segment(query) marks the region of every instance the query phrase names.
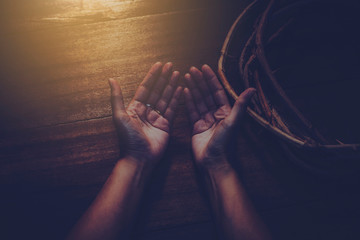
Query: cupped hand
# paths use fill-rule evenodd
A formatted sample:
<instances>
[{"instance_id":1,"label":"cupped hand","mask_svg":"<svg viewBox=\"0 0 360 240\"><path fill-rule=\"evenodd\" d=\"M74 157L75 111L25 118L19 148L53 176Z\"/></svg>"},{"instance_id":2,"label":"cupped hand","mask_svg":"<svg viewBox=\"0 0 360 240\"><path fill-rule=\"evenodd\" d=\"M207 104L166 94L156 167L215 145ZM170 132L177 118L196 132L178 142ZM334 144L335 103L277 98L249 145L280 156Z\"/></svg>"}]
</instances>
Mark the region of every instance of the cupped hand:
<instances>
[{"instance_id":1,"label":"cupped hand","mask_svg":"<svg viewBox=\"0 0 360 240\"><path fill-rule=\"evenodd\" d=\"M250 101L256 90L252 88L245 90L237 99L233 107L231 108L224 90L215 74L208 65L203 65L201 71L194 67L190 68L190 73L185 74L185 78L187 86L184 90L185 97L191 123L193 125L192 140L192 147L197 164L206 168L220 168L228 165L226 158L226 145L231 132L242 117Z\"/></svg>"},{"instance_id":2,"label":"cupped hand","mask_svg":"<svg viewBox=\"0 0 360 240\"><path fill-rule=\"evenodd\" d=\"M109 82L111 89L111 102L113 114L113 119L118 132L119 136L124 143L125 157L134 159L136 162L155 164L162 156L168 143L171 124L174 118L176 108L178 104L178 100L182 92L182 87L178 86L179 75L178 71L172 71L172 64L168 63L163 66L161 63L156 63L151 68L137 90L134 97L131 101L126 109L125 108L121 89L118 82L111 78Z\"/></svg>"}]
</instances>

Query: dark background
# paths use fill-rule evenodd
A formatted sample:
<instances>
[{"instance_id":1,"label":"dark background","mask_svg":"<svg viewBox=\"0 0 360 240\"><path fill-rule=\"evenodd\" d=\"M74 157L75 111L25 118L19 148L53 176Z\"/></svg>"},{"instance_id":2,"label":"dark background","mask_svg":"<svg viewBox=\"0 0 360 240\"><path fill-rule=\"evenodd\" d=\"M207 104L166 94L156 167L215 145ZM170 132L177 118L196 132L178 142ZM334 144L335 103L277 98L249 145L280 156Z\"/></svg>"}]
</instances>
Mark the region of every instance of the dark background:
<instances>
[{"instance_id":1,"label":"dark background","mask_svg":"<svg viewBox=\"0 0 360 240\"><path fill-rule=\"evenodd\" d=\"M191 65L200 66L206 62L216 70L221 47L229 28L248 1L137 0L133 1L84 1L81 7L81 1L7 0L0 3L1 20L0 27L0 136L0 239L63 239L97 194L110 172L119 155L118 141L112 121L107 78L114 77L120 81L127 104L150 66L157 61L172 61L177 69L184 74ZM360 239L359 177L331 178L311 174L292 163L282 151L276 139L251 120L246 117L232 146L235 150L233 163L252 200L276 239ZM197 178L190 147L190 128L183 101L178 112L169 146L166 155L157 169L144 197L134 234L136 239L216 239L214 224L201 183Z\"/></svg>"}]
</instances>

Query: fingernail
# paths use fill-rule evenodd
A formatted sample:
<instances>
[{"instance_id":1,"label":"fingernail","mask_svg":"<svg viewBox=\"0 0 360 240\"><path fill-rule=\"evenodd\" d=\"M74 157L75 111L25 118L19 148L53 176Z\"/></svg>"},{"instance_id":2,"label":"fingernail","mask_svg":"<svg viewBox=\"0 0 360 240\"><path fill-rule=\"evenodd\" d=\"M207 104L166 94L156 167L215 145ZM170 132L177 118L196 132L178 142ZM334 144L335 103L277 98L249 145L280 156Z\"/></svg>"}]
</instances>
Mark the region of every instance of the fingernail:
<instances>
[{"instance_id":1,"label":"fingernail","mask_svg":"<svg viewBox=\"0 0 360 240\"><path fill-rule=\"evenodd\" d=\"M109 84L111 88L113 87L113 83L114 79L113 78L109 78L108 81Z\"/></svg>"}]
</instances>

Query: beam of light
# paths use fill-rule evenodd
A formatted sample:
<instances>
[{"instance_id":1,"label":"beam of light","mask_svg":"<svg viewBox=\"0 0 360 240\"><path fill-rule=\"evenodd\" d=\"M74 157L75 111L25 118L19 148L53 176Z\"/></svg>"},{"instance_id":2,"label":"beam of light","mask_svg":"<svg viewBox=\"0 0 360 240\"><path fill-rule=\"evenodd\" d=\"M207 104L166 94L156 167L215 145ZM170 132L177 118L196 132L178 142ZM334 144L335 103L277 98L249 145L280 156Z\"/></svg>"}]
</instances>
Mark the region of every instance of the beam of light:
<instances>
[{"instance_id":1,"label":"beam of light","mask_svg":"<svg viewBox=\"0 0 360 240\"><path fill-rule=\"evenodd\" d=\"M52 7L56 6L57 10L56 13L49 16L43 17L42 20L49 21L74 21L95 18L113 18L118 13L123 11L125 7L126 3L132 2L135 0L55 0L50 3Z\"/></svg>"}]
</instances>

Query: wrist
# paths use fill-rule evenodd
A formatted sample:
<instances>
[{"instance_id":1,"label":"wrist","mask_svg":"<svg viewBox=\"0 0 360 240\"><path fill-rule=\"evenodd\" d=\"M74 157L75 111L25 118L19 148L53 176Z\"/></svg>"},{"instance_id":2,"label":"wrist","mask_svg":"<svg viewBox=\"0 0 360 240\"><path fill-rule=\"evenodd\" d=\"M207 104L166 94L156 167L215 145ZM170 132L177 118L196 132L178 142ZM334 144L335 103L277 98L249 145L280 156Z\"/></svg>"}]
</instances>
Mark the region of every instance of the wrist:
<instances>
[{"instance_id":1,"label":"wrist","mask_svg":"<svg viewBox=\"0 0 360 240\"><path fill-rule=\"evenodd\" d=\"M126 171L130 174L136 174L137 176L141 176L141 178L146 177L148 177L151 173L154 167L153 164L152 164L147 161L129 156L125 156L117 161L115 168L116 172L117 171L121 170Z\"/></svg>"},{"instance_id":2,"label":"wrist","mask_svg":"<svg viewBox=\"0 0 360 240\"><path fill-rule=\"evenodd\" d=\"M207 173L225 173L232 169L232 167L225 156L220 156L216 157L207 157L196 161L198 167L202 172Z\"/></svg>"},{"instance_id":3,"label":"wrist","mask_svg":"<svg viewBox=\"0 0 360 240\"><path fill-rule=\"evenodd\" d=\"M155 165L156 160L155 159L148 156L140 156L132 155L128 154L118 161L125 161L137 167L150 168L154 168L156 164Z\"/></svg>"}]
</instances>

